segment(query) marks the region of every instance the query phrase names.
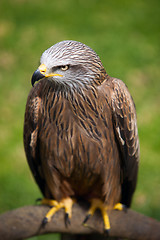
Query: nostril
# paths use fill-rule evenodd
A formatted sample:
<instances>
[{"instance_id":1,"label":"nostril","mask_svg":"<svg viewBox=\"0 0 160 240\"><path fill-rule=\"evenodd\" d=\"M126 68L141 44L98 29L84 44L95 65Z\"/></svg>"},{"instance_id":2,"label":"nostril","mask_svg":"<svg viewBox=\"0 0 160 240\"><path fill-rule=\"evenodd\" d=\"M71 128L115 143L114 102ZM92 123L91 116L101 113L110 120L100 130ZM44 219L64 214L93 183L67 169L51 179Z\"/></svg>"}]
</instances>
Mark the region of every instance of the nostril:
<instances>
[{"instance_id":1,"label":"nostril","mask_svg":"<svg viewBox=\"0 0 160 240\"><path fill-rule=\"evenodd\" d=\"M46 64L41 64L39 67L39 72L40 70L41 74L45 74L47 69L45 65Z\"/></svg>"}]
</instances>

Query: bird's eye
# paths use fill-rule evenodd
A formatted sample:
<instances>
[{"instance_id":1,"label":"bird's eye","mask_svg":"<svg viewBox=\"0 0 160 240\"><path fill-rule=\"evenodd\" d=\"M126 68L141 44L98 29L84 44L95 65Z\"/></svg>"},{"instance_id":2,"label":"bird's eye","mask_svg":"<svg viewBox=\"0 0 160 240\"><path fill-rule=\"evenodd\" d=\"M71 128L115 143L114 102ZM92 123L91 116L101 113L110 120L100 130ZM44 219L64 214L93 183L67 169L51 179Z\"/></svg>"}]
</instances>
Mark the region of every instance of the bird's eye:
<instances>
[{"instance_id":1,"label":"bird's eye","mask_svg":"<svg viewBox=\"0 0 160 240\"><path fill-rule=\"evenodd\" d=\"M60 69L63 71L65 71L69 69L69 65L63 65L65 66L61 66Z\"/></svg>"}]
</instances>

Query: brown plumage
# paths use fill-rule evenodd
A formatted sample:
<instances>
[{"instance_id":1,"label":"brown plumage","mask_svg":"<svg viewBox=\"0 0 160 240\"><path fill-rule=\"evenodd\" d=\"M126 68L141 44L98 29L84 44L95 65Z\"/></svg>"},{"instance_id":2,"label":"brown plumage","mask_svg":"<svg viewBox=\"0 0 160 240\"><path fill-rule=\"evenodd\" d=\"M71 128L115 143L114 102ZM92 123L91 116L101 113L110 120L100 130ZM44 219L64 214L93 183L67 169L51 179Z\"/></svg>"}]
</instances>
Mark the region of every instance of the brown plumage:
<instances>
[{"instance_id":1,"label":"brown plumage","mask_svg":"<svg viewBox=\"0 0 160 240\"><path fill-rule=\"evenodd\" d=\"M34 73L32 80L32 84L40 79L42 80L34 85L29 94L26 107L24 127L24 142L25 150L29 165L35 179L45 198L50 198L59 201L68 197L82 198L88 200L95 198L101 199L107 205L113 207L116 203L120 202L130 207L132 196L136 186L139 155L139 144L137 127L135 106L131 96L126 86L121 80L108 76L98 56L92 49L81 43L73 41L63 41L53 46L44 52L41 58L41 65L38 70Z\"/></svg>"}]
</instances>

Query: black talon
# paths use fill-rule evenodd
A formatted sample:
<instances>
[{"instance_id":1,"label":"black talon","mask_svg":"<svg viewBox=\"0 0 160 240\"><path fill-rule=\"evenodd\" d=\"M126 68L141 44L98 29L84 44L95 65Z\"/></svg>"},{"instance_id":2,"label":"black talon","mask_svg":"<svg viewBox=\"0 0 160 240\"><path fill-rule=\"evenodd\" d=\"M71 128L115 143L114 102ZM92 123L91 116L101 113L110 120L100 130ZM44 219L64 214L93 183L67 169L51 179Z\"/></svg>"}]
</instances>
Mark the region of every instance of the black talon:
<instances>
[{"instance_id":1,"label":"black talon","mask_svg":"<svg viewBox=\"0 0 160 240\"><path fill-rule=\"evenodd\" d=\"M42 222L42 226L44 227L48 222L48 218L46 217L45 217Z\"/></svg>"},{"instance_id":2,"label":"black talon","mask_svg":"<svg viewBox=\"0 0 160 240\"><path fill-rule=\"evenodd\" d=\"M82 224L85 224L91 216L91 214L88 214L84 220Z\"/></svg>"},{"instance_id":3,"label":"black talon","mask_svg":"<svg viewBox=\"0 0 160 240\"><path fill-rule=\"evenodd\" d=\"M41 199L43 198L38 198L34 201L37 203L43 200Z\"/></svg>"},{"instance_id":4,"label":"black talon","mask_svg":"<svg viewBox=\"0 0 160 240\"><path fill-rule=\"evenodd\" d=\"M70 224L71 226L70 217L69 219L69 214L67 213L65 213L65 224L67 228Z\"/></svg>"},{"instance_id":5,"label":"black talon","mask_svg":"<svg viewBox=\"0 0 160 240\"><path fill-rule=\"evenodd\" d=\"M110 230L108 229L104 229L104 235L108 237L109 235Z\"/></svg>"},{"instance_id":6,"label":"black talon","mask_svg":"<svg viewBox=\"0 0 160 240\"><path fill-rule=\"evenodd\" d=\"M123 210L126 214L128 209L126 205L123 205Z\"/></svg>"}]
</instances>

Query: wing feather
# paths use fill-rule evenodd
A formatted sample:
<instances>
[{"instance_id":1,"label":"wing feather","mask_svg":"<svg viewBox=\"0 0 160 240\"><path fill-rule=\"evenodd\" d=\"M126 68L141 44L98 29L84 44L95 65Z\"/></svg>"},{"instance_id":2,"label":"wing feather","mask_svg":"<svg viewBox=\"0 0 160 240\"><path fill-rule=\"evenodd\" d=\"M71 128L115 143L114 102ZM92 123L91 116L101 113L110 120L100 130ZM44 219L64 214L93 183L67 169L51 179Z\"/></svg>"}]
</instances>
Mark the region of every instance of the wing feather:
<instances>
[{"instance_id":1,"label":"wing feather","mask_svg":"<svg viewBox=\"0 0 160 240\"><path fill-rule=\"evenodd\" d=\"M45 195L47 190L45 181L43 177L43 172L41 168L41 164L39 154L38 147L39 149L38 142L38 123L39 111L41 103L41 99L39 96L38 92L40 85L37 87L32 88L29 94L27 101L25 113L24 126L24 145L25 151L29 166L36 181L43 195Z\"/></svg>"},{"instance_id":2,"label":"wing feather","mask_svg":"<svg viewBox=\"0 0 160 240\"><path fill-rule=\"evenodd\" d=\"M113 89L111 97L111 101L113 113L113 117L114 125L116 136L122 155L122 160L121 167L123 171L122 196L122 202L128 206L130 206L132 197L136 186L139 158L139 142L137 125L135 105L126 85L119 79L112 79Z\"/></svg>"}]
</instances>

